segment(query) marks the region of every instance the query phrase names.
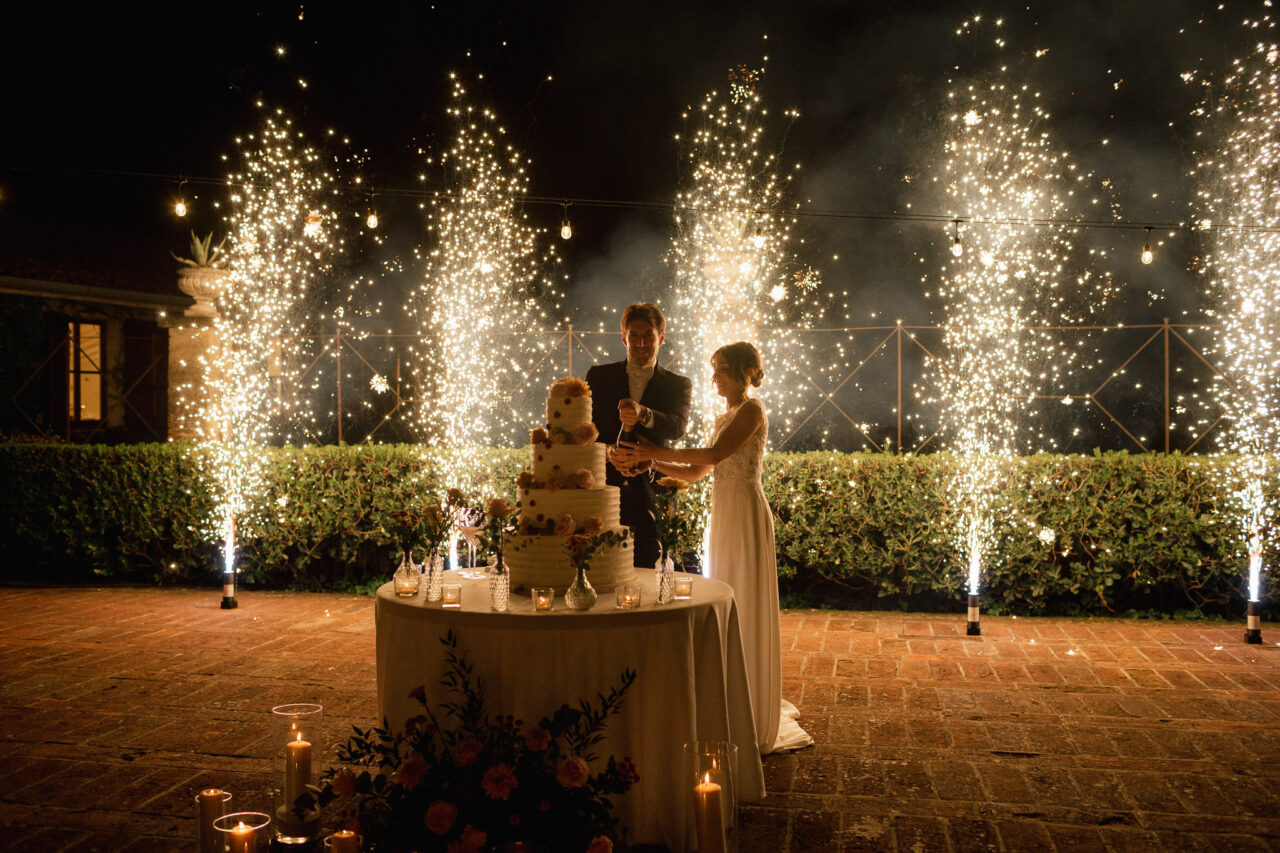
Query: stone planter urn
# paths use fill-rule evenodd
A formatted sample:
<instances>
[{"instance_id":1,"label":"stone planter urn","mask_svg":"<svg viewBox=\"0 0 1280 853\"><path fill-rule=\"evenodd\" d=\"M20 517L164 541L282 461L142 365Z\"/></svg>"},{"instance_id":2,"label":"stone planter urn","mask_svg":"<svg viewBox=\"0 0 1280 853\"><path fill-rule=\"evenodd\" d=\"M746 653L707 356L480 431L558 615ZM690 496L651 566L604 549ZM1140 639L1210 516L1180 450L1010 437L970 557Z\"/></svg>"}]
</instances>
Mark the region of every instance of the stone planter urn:
<instances>
[{"instance_id":1,"label":"stone planter urn","mask_svg":"<svg viewBox=\"0 0 1280 853\"><path fill-rule=\"evenodd\" d=\"M195 300L195 304L185 311L186 318L212 318L218 315L214 300L222 293L228 274L228 270L211 267L195 267L187 266L179 269L179 287L182 292L190 296Z\"/></svg>"}]
</instances>

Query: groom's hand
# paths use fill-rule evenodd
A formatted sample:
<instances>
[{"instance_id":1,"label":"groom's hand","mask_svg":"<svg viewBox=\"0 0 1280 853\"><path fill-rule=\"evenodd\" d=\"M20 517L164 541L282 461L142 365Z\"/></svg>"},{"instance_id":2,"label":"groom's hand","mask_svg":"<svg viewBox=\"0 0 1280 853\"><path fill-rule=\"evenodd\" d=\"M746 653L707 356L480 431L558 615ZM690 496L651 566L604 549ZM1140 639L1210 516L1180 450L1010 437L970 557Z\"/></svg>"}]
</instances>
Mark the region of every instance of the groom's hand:
<instances>
[{"instance_id":1,"label":"groom's hand","mask_svg":"<svg viewBox=\"0 0 1280 853\"><path fill-rule=\"evenodd\" d=\"M632 430L638 423L643 424L647 419L647 410L645 406L628 398L623 398L618 405L620 419L624 427L628 430Z\"/></svg>"}]
</instances>

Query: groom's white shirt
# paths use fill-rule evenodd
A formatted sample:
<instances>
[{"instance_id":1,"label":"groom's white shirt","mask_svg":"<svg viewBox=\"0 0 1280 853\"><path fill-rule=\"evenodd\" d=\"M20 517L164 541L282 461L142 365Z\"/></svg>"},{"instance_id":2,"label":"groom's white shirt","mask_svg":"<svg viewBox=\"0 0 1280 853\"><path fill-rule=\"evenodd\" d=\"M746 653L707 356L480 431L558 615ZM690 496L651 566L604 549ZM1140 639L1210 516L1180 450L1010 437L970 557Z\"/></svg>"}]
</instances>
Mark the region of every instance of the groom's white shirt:
<instances>
[{"instance_id":1,"label":"groom's white shirt","mask_svg":"<svg viewBox=\"0 0 1280 853\"><path fill-rule=\"evenodd\" d=\"M626 366L631 400L638 402L642 399L645 390L653 375L656 362L656 358L649 365L635 365L628 359Z\"/></svg>"}]
</instances>

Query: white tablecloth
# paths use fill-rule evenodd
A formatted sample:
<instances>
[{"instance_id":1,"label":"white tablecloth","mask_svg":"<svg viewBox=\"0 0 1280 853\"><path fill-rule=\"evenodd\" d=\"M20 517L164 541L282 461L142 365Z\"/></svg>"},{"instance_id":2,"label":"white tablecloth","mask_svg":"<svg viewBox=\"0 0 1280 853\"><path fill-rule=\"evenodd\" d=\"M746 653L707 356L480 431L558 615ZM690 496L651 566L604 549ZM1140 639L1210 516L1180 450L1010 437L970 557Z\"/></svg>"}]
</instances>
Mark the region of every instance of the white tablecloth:
<instances>
[{"instance_id":1,"label":"white tablecloth","mask_svg":"<svg viewBox=\"0 0 1280 853\"><path fill-rule=\"evenodd\" d=\"M510 613L500 614L489 611L487 580L465 580L446 572L446 581L463 584L461 610L445 610L439 602L425 602L425 583L417 598L397 598L390 582L379 589L376 602L378 709L394 731L422 709L408 693L423 684L433 706L445 697L438 683L446 665L441 637L452 627L486 687L486 711L492 715L508 713L532 723L567 703L590 699L616 685L625 667L638 673L619 714L609 719L605 741L595 749L598 758L631 756L641 779L626 795L615 798L615 811L630 843L658 843L678 852L693 847L692 782L684 778L682 745L693 740L729 740L738 746L737 785L740 801L758 801L765 795L762 767L756 745L737 612L730 586L695 575L692 598L657 607L654 571L637 570L643 604L639 610L617 611L613 593L602 594L592 611L574 612L558 597L552 613L535 613L528 595L512 595Z\"/></svg>"}]
</instances>

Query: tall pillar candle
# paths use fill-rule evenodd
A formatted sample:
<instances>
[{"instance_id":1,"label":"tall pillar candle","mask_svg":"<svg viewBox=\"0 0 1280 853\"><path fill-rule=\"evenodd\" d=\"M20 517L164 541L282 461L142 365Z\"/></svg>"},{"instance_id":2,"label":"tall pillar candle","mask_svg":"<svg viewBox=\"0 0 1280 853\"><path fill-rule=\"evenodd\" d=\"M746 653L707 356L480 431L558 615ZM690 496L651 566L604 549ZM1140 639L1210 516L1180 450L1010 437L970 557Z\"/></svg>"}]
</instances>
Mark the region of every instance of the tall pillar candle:
<instances>
[{"instance_id":1,"label":"tall pillar candle","mask_svg":"<svg viewBox=\"0 0 1280 853\"><path fill-rule=\"evenodd\" d=\"M288 811L294 808L297 799L307 792L311 774L311 744L301 739L301 733L299 733L297 739L286 744L285 769L285 807Z\"/></svg>"},{"instance_id":2,"label":"tall pillar candle","mask_svg":"<svg viewBox=\"0 0 1280 853\"><path fill-rule=\"evenodd\" d=\"M725 853L727 845L722 807L722 787L710 780L710 773L707 773L701 782L694 787L695 799L694 803L697 840L699 853Z\"/></svg>"},{"instance_id":3,"label":"tall pillar candle","mask_svg":"<svg viewBox=\"0 0 1280 853\"><path fill-rule=\"evenodd\" d=\"M223 853L224 844L220 834L213 826L213 821L224 815L225 805L231 795L219 789L209 788L200 791L196 797L199 810L199 836L201 853Z\"/></svg>"}]
</instances>

